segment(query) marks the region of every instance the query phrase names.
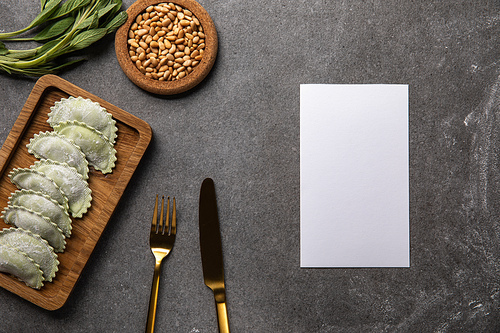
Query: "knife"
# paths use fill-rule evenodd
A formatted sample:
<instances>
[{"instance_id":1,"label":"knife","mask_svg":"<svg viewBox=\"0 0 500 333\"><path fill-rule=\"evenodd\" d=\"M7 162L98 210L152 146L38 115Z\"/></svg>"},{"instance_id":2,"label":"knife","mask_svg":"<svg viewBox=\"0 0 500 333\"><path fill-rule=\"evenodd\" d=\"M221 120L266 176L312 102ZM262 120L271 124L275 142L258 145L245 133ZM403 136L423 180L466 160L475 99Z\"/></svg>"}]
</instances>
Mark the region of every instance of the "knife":
<instances>
[{"instance_id":1,"label":"knife","mask_svg":"<svg viewBox=\"0 0 500 333\"><path fill-rule=\"evenodd\" d=\"M222 250L222 246L219 223L214 182L211 178L206 178L202 184L200 193L199 210L199 220L200 246L204 280L205 284L214 292L218 321L219 333L229 333L229 327L226 303Z\"/></svg>"}]
</instances>

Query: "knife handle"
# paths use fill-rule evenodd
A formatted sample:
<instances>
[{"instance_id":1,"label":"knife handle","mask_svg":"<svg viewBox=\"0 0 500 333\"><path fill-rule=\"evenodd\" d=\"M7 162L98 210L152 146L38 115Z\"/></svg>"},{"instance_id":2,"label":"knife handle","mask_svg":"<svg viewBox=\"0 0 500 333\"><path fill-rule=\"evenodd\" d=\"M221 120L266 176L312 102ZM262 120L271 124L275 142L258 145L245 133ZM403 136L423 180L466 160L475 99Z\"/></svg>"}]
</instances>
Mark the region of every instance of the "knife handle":
<instances>
[{"instance_id":1,"label":"knife handle","mask_svg":"<svg viewBox=\"0 0 500 333\"><path fill-rule=\"evenodd\" d=\"M229 328L228 317L227 311L226 302L217 302L216 300L216 306L218 321L219 332L222 333L228 333L230 332Z\"/></svg>"}]
</instances>

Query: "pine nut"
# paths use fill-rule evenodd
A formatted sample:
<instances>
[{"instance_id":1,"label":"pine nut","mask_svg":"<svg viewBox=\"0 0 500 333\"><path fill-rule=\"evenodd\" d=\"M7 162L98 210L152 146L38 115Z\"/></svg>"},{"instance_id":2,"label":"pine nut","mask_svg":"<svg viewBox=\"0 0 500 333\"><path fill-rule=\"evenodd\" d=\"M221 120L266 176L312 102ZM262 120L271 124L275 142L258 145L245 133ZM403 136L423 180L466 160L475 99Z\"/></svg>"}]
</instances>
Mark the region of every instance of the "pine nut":
<instances>
[{"instance_id":1,"label":"pine nut","mask_svg":"<svg viewBox=\"0 0 500 333\"><path fill-rule=\"evenodd\" d=\"M129 41L130 46L136 48L136 50L139 46L135 40L131 39Z\"/></svg>"},{"instance_id":2,"label":"pine nut","mask_svg":"<svg viewBox=\"0 0 500 333\"><path fill-rule=\"evenodd\" d=\"M140 29L136 31L138 36L141 37L149 32L147 31L149 30L144 29Z\"/></svg>"}]
</instances>

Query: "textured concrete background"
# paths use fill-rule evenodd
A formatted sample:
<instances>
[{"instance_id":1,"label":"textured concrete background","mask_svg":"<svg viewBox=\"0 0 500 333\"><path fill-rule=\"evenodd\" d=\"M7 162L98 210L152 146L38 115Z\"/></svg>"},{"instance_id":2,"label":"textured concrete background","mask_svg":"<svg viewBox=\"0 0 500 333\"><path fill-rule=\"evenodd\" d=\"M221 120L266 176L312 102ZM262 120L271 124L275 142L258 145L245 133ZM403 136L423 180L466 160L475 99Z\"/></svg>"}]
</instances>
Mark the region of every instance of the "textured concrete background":
<instances>
[{"instance_id":1,"label":"textured concrete background","mask_svg":"<svg viewBox=\"0 0 500 333\"><path fill-rule=\"evenodd\" d=\"M500 218L499 196L500 182L498 155L500 148L500 5L499 1L378 1L342 0L288 1L201 0L218 29L219 55L210 76L193 91L176 97L160 97L145 93L130 82L122 72L114 54L113 35L88 50L88 61L60 75L67 80L150 123L155 137L67 304L59 311L47 312L0 288L0 332L142 332L145 325L154 260L147 245L152 196L158 192L178 197L178 234L175 248L163 267L160 289L157 332L215 332L217 327L212 294L203 284L198 241L197 212L199 188L204 177L214 178L219 202L230 322L233 332L500 332ZM300 269L299 264L299 85L303 83L404 83L410 85L410 195L411 269ZM0 143L5 140L36 80L0 75ZM38 11L39 1L0 1L0 28L7 31L25 27ZM133 3L124 0L124 9Z\"/></svg>"}]
</instances>

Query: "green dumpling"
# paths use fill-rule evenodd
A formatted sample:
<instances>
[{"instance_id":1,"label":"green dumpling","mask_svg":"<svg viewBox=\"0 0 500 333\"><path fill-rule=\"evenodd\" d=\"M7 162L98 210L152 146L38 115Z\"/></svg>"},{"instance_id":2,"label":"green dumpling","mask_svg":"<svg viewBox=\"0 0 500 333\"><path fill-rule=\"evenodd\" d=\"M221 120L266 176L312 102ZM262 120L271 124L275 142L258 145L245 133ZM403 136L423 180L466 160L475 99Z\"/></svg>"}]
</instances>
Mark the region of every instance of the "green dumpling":
<instances>
[{"instance_id":1,"label":"green dumpling","mask_svg":"<svg viewBox=\"0 0 500 333\"><path fill-rule=\"evenodd\" d=\"M55 276L58 269L59 262L55 253L54 248L50 246L48 242L39 236L21 228L5 228L0 233L0 245L5 245L17 248L18 249L25 253L38 264L43 273L44 281L51 282Z\"/></svg>"},{"instance_id":2,"label":"green dumpling","mask_svg":"<svg viewBox=\"0 0 500 333\"><path fill-rule=\"evenodd\" d=\"M63 122L74 120L84 123L102 133L112 143L114 143L117 136L117 131L116 122L108 112L99 103L91 101L90 99L85 99L81 96L77 97L70 96L69 98L64 98L57 102L51 107L51 111L48 115L49 117L48 122L52 128Z\"/></svg>"},{"instance_id":3,"label":"green dumpling","mask_svg":"<svg viewBox=\"0 0 500 333\"><path fill-rule=\"evenodd\" d=\"M37 159L47 159L65 163L75 168L82 175L84 179L88 179L88 163L85 155L80 148L75 143L64 136L54 132L40 132L39 134L35 134L27 146L29 153L34 155Z\"/></svg>"},{"instance_id":4,"label":"green dumpling","mask_svg":"<svg viewBox=\"0 0 500 333\"><path fill-rule=\"evenodd\" d=\"M9 198L8 205L17 206L21 206L31 210L40 214L43 216L48 218L58 226L63 232L66 237L70 237L72 229L72 222L67 210L50 197L40 192L36 192L31 190L21 190L19 191L15 191Z\"/></svg>"},{"instance_id":5,"label":"green dumpling","mask_svg":"<svg viewBox=\"0 0 500 333\"><path fill-rule=\"evenodd\" d=\"M91 195L92 192L88 184L75 169L67 165L68 164L47 160L43 160L39 161L36 161L32 168L44 174L54 181L57 184L68 199L69 209L73 217L78 218L84 214L91 205L92 196Z\"/></svg>"},{"instance_id":6,"label":"green dumpling","mask_svg":"<svg viewBox=\"0 0 500 333\"><path fill-rule=\"evenodd\" d=\"M0 272L8 273L16 277L27 285L35 289L40 289L43 285L43 273L39 266L27 254L16 248L0 244Z\"/></svg>"},{"instance_id":7,"label":"green dumpling","mask_svg":"<svg viewBox=\"0 0 500 333\"><path fill-rule=\"evenodd\" d=\"M44 239L54 248L55 252L63 252L65 248L65 237L62 231L55 223L51 222L49 218L45 217L40 214L20 206L7 206L2 213L2 217L6 223L19 228L22 228L40 236Z\"/></svg>"},{"instance_id":8,"label":"green dumpling","mask_svg":"<svg viewBox=\"0 0 500 333\"><path fill-rule=\"evenodd\" d=\"M110 173L115 166L116 156L116 151L113 146L102 133L91 127L83 123L76 121L66 121L55 126L54 130L59 134L66 137L79 146L85 155L88 162L91 166L105 174Z\"/></svg>"},{"instance_id":9,"label":"green dumpling","mask_svg":"<svg viewBox=\"0 0 500 333\"><path fill-rule=\"evenodd\" d=\"M68 200L59 187L53 180L49 178L44 174L32 169L26 168L16 168L9 173L9 177L13 183L20 189L32 190L34 191L43 193L47 195L51 198L55 200L62 206L66 209L68 209Z\"/></svg>"}]
</instances>

